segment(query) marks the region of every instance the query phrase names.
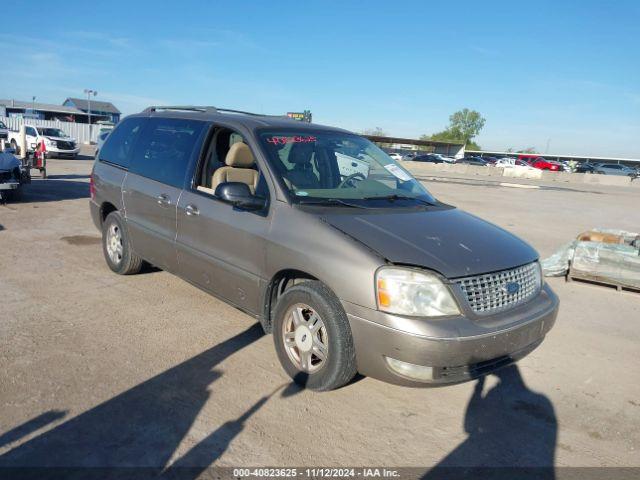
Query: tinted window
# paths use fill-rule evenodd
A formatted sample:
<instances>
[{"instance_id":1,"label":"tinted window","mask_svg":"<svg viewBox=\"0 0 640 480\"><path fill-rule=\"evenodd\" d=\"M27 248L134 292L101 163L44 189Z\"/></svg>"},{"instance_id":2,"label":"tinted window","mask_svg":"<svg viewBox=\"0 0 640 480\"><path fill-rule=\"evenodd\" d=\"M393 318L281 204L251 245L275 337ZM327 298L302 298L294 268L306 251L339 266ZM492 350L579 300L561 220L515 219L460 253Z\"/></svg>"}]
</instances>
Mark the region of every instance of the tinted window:
<instances>
[{"instance_id":1,"label":"tinted window","mask_svg":"<svg viewBox=\"0 0 640 480\"><path fill-rule=\"evenodd\" d=\"M133 146L143 126L147 119L137 117L123 120L113 131L103 146L99 155L99 160L115 164L124 168L128 168L130 163L130 158Z\"/></svg>"},{"instance_id":2,"label":"tinted window","mask_svg":"<svg viewBox=\"0 0 640 480\"><path fill-rule=\"evenodd\" d=\"M33 136L37 136L36 130L32 127L26 127L26 135Z\"/></svg>"},{"instance_id":3,"label":"tinted window","mask_svg":"<svg viewBox=\"0 0 640 480\"><path fill-rule=\"evenodd\" d=\"M152 118L147 123L135 147L131 168L132 172L157 181L180 188L183 186L185 175L191 155L206 123L200 121L177 119Z\"/></svg>"}]
</instances>

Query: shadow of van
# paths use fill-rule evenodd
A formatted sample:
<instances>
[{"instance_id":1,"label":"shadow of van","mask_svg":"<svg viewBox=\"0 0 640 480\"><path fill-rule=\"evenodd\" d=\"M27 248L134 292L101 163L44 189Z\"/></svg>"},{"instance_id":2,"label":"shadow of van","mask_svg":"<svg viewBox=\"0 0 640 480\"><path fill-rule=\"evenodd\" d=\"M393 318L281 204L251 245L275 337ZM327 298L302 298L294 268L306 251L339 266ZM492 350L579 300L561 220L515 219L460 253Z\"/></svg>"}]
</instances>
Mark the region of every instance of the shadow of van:
<instances>
[{"instance_id":1,"label":"shadow of van","mask_svg":"<svg viewBox=\"0 0 640 480\"><path fill-rule=\"evenodd\" d=\"M423 478L432 479L482 478L486 479L519 478L555 479L555 451L558 425L553 406L548 398L527 388L517 365L513 364L491 373L498 378L498 383L484 394L485 377L479 378L467 406L464 421L464 430L469 436L433 468L425 474Z\"/></svg>"}]
</instances>

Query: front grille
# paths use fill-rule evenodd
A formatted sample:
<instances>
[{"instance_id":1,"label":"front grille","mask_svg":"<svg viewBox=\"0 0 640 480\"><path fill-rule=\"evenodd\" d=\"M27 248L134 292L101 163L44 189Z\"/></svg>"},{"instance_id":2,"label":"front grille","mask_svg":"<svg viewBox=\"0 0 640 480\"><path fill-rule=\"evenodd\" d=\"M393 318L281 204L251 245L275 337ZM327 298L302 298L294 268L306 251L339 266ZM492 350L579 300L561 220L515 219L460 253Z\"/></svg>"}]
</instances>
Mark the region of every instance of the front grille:
<instances>
[{"instance_id":1,"label":"front grille","mask_svg":"<svg viewBox=\"0 0 640 480\"><path fill-rule=\"evenodd\" d=\"M62 150L72 150L76 147L75 146L73 142L63 141L57 141L57 148L61 149Z\"/></svg>"},{"instance_id":2,"label":"front grille","mask_svg":"<svg viewBox=\"0 0 640 480\"><path fill-rule=\"evenodd\" d=\"M541 276L539 264L535 262L516 268L488 274L484 274L455 280L460 286L466 298L471 309L479 315L490 314L509 309L526 302L538 294L541 284Z\"/></svg>"}]
</instances>

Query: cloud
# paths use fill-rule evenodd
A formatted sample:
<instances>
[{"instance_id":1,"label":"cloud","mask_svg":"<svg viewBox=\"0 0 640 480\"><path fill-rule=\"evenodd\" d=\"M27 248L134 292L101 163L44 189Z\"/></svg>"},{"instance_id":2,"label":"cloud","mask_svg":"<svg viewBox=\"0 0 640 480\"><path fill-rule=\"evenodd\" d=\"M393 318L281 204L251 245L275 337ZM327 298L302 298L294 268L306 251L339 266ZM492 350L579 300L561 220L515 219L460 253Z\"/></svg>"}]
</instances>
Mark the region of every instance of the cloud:
<instances>
[{"instance_id":1,"label":"cloud","mask_svg":"<svg viewBox=\"0 0 640 480\"><path fill-rule=\"evenodd\" d=\"M261 46L243 32L223 29L194 29L190 30L191 37L167 38L160 39L159 44L169 48L181 50L185 53L195 50L206 49L228 48L232 46L234 50L244 49L247 50L264 50Z\"/></svg>"},{"instance_id":2,"label":"cloud","mask_svg":"<svg viewBox=\"0 0 640 480\"><path fill-rule=\"evenodd\" d=\"M473 51L481 55L488 57L493 57L497 56L499 52L495 50L489 49L479 45L471 45L470 48Z\"/></svg>"},{"instance_id":3,"label":"cloud","mask_svg":"<svg viewBox=\"0 0 640 480\"><path fill-rule=\"evenodd\" d=\"M85 40L97 42L107 45L116 49L130 49L132 45L131 39L127 38L129 37L116 36L102 32L92 31L65 31L63 36L77 40Z\"/></svg>"}]
</instances>

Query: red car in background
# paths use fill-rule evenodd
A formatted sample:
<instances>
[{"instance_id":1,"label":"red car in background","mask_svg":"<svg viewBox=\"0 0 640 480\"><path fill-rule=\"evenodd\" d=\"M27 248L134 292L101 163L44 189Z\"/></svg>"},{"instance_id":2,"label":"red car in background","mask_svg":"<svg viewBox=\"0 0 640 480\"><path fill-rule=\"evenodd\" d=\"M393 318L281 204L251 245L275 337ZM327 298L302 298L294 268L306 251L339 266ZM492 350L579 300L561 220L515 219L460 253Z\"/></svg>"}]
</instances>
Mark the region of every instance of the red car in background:
<instances>
[{"instance_id":1,"label":"red car in background","mask_svg":"<svg viewBox=\"0 0 640 480\"><path fill-rule=\"evenodd\" d=\"M546 160L546 159L536 154L518 154L518 159L523 161L527 163L531 166L535 168L543 170L558 171L563 171L564 169L563 165L559 162Z\"/></svg>"}]
</instances>

